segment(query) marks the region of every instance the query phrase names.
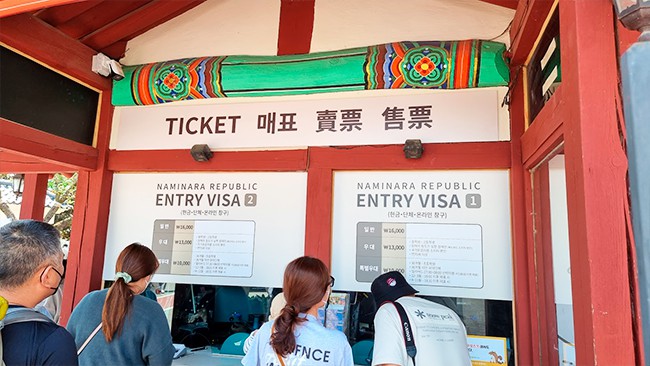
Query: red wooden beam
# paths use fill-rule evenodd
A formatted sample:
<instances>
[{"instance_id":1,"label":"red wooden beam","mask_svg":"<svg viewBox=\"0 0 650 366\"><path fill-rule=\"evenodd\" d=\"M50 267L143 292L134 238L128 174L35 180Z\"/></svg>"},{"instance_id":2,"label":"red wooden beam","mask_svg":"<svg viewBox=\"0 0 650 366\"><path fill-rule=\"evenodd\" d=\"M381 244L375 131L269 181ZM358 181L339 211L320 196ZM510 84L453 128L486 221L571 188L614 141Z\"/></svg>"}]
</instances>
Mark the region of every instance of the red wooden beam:
<instances>
[{"instance_id":1,"label":"red wooden beam","mask_svg":"<svg viewBox=\"0 0 650 366\"><path fill-rule=\"evenodd\" d=\"M86 0L62 6L46 8L40 10L34 13L34 16L56 27L66 22L79 16L80 15L105 1L106 0Z\"/></svg>"},{"instance_id":2,"label":"red wooden beam","mask_svg":"<svg viewBox=\"0 0 650 366\"><path fill-rule=\"evenodd\" d=\"M105 1L96 3L94 6L63 22L57 24L53 24L57 29L73 38L78 39L91 33L97 29L105 26L115 20L135 10L149 2L148 0L141 0L139 1Z\"/></svg>"},{"instance_id":3,"label":"red wooden beam","mask_svg":"<svg viewBox=\"0 0 650 366\"><path fill-rule=\"evenodd\" d=\"M118 19L86 36L80 39L83 43L96 50L103 49L118 41L129 39L141 34L150 29L191 9L205 1L206 0L178 0L174 1L154 0L146 5Z\"/></svg>"},{"instance_id":4,"label":"red wooden beam","mask_svg":"<svg viewBox=\"0 0 650 366\"><path fill-rule=\"evenodd\" d=\"M482 143L428 144L424 144L424 153L420 159L405 159L402 145L364 146L335 148L319 147L310 148L309 164L310 168L315 167L333 168L338 170L375 169L407 170L420 169L487 169L510 168L510 142L484 142Z\"/></svg>"},{"instance_id":5,"label":"red wooden beam","mask_svg":"<svg viewBox=\"0 0 650 366\"><path fill-rule=\"evenodd\" d=\"M617 120L616 99L618 84L617 52L615 46L613 5L609 0L560 1L560 26L563 79L562 84L566 107L564 130L567 186L571 192L567 199L577 365L630 365L637 364L633 337L625 215L623 201L628 199L626 181L627 161L621 144Z\"/></svg>"},{"instance_id":6,"label":"red wooden beam","mask_svg":"<svg viewBox=\"0 0 650 366\"><path fill-rule=\"evenodd\" d=\"M512 9L517 9L519 1L517 0L480 0L480 1L488 3L495 5Z\"/></svg>"},{"instance_id":7,"label":"red wooden beam","mask_svg":"<svg viewBox=\"0 0 650 366\"><path fill-rule=\"evenodd\" d=\"M309 53L311 44L313 29L315 0L281 0L280 16L279 21L278 48L277 55L303 54Z\"/></svg>"},{"instance_id":8,"label":"red wooden beam","mask_svg":"<svg viewBox=\"0 0 650 366\"><path fill-rule=\"evenodd\" d=\"M92 56L98 52L59 32L39 19L24 14L0 19L0 42L23 54L32 58L56 71L69 76L97 90L112 90L112 81L91 71Z\"/></svg>"},{"instance_id":9,"label":"red wooden beam","mask_svg":"<svg viewBox=\"0 0 650 366\"><path fill-rule=\"evenodd\" d=\"M125 55L126 47L129 41L125 40L120 40L106 47L99 50L98 51L106 55L111 58L116 59L122 59Z\"/></svg>"},{"instance_id":10,"label":"red wooden beam","mask_svg":"<svg viewBox=\"0 0 650 366\"><path fill-rule=\"evenodd\" d=\"M63 165L80 169L90 170L95 169L97 162L97 149L83 144L60 137L28 127L0 118L0 149L4 150L8 150L14 153L31 156L46 162L50 162L57 165Z\"/></svg>"},{"instance_id":11,"label":"red wooden beam","mask_svg":"<svg viewBox=\"0 0 650 366\"><path fill-rule=\"evenodd\" d=\"M122 151L110 150L107 168L112 171L174 172L193 171L287 171L306 170L307 164L307 150L244 151L218 151L213 153L213 157L208 162L197 162L190 156L190 149L184 150L156 150Z\"/></svg>"},{"instance_id":12,"label":"red wooden beam","mask_svg":"<svg viewBox=\"0 0 650 366\"><path fill-rule=\"evenodd\" d=\"M7 151L0 151L0 173L11 173L15 172L32 173L73 172L77 171L77 169L70 167L42 161L31 156L18 155Z\"/></svg>"},{"instance_id":13,"label":"red wooden beam","mask_svg":"<svg viewBox=\"0 0 650 366\"><path fill-rule=\"evenodd\" d=\"M561 142L563 139L564 124L566 113L565 107L566 103L562 85L561 84L549 101L544 106L533 122L521 138L522 144L522 158L524 162L524 166L529 169L533 168L549 155Z\"/></svg>"},{"instance_id":14,"label":"red wooden beam","mask_svg":"<svg viewBox=\"0 0 650 366\"><path fill-rule=\"evenodd\" d=\"M0 4L0 18L22 13L34 11L39 9L72 3L81 0L3 0Z\"/></svg>"},{"instance_id":15,"label":"red wooden beam","mask_svg":"<svg viewBox=\"0 0 650 366\"><path fill-rule=\"evenodd\" d=\"M523 65L532 51L536 41L553 6L554 0L526 0L524 1L519 1L510 32L511 45L510 49L511 51L510 62L513 67L517 67Z\"/></svg>"},{"instance_id":16,"label":"red wooden beam","mask_svg":"<svg viewBox=\"0 0 650 366\"><path fill-rule=\"evenodd\" d=\"M43 220L44 214L45 199L47 191L48 174L26 174L25 179L19 218L24 219Z\"/></svg>"}]
</instances>

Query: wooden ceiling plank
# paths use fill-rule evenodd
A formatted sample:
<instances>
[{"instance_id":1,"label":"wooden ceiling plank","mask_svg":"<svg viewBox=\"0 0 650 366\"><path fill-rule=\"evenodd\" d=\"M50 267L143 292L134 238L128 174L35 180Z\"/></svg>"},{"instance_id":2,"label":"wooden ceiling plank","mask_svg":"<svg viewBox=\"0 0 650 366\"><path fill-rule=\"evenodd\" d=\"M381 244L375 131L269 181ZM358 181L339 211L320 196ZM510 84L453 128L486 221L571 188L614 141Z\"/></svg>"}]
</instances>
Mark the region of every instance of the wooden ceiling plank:
<instances>
[{"instance_id":1,"label":"wooden ceiling plank","mask_svg":"<svg viewBox=\"0 0 650 366\"><path fill-rule=\"evenodd\" d=\"M84 37L80 41L94 49L103 49L118 41L132 38L167 21L204 2L206 0L200 0L166 1L156 0L138 9Z\"/></svg>"},{"instance_id":2,"label":"wooden ceiling plank","mask_svg":"<svg viewBox=\"0 0 650 366\"><path fill-rule=\"evenodd\" d=\"M105 26L131 12L134 11L150 2L152 0L142 0L140 1L122 1L118 2L104 1L98 5L57 26L59 30L67 34L72 38L79 39L93 32L97 29Z\"/></svg>"},{"instance_id":3,"label":"wooden ceiling plank","mask_svg":"<svg viewBox=\"0 0 650 366\"><path fill-rule=\"evenodd\" d=\"M42 63L56 71L63 73L97 90L112 90L112 81L91 71L92 57L96 51L74 40L53 28L42 21L27 14L22 14L0 19L0 42L29 57Z\"/></svg>"},{"instance_id":4,"label":"wooden ceiling plank","mask_svg":"<svg viewBox=\"0 0 650 366\"><path fill-rule=\"evenodd\" d=\"M66 5L51 7L40 10L33 15L38 18L55 27L56 27L72 19L105 1L103 0L87 0Z\"/></svg>"}]
</instances>

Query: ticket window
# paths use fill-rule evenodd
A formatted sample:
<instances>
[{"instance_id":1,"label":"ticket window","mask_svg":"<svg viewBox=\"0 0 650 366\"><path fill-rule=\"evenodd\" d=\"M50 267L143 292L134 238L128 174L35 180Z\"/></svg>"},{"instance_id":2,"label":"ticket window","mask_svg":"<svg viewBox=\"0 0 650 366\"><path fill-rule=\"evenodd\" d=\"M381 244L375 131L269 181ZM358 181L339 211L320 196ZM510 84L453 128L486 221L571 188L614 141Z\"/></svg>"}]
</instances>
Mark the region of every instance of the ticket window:
<instances>
[{"instance_id":1,"label":"ticket window","mask_svg":"<svg viewBox=\"0 0 650 366\"><path fill-rule=\"evenodd\" d=\"M354 349L356 343L373 338L372 319L375 312L369 313L365 304L372 281L383 273L396 270L401 272L413 287L420 291L419 296L442 304L454 310L463 321L467 329L470 357L475 363L484 362L510 363L515 357L513 337L513 281L509 171L504 169L484 170L457 170L387 171L334 171L332 238L332 275L337 278L335 290L358 291L350 298L351 318L349 337Z\"/></svg>"},{"instance_id":2,"label":"ticket window","mask_svg":"<svg viewBox=\"0 0 650 366\"><path fill-rule=\"evenodd\" d=\"M504 340L507 348L507 355L508 364L514 364L514 354L512 345L513 335L513 322L512 301L478 299L432 296L417 296L443 305L453 310L463 320L469 337L491 337ZM373 340L375 335L373 322L377 308L371 293L365 292L342 292L334 291L330 299L330 303L327 310L327 316L324 320L327 327L344 331L351 345L367 340Z\"/></svg>"},{"instance_id":3,"label":"ticket window","mask_svg":"<svg viewBox=\"0 0 650 366\"><path fill-rule=\"evenodd\" d=\"M240 332L249 333L258 328L268 320L271 299L283 290L279 288L226 286L198 284L180 284L155 282L155 276L146 291L141 294L158 302L162 307L167 319L171 331L173 342L192 348L207 346L220 346L229 335ZM114 281L104 281L104 288L110 287Z\"/></svg>"},{"instance_id":4,"label":"ticket window","mask_svg":"<svg viewBox=\"0 0 650 366\"><path fill-rule=\"evenodd\" d=\"M277 288L209 285L197 284L176 284L171 327L172 336L174 343L181 343L191 348L213 345L218 347L231 334L242 332L249 333L258 328L268 320L271 299L282 290Z\"/></svg>"}]
</instances>

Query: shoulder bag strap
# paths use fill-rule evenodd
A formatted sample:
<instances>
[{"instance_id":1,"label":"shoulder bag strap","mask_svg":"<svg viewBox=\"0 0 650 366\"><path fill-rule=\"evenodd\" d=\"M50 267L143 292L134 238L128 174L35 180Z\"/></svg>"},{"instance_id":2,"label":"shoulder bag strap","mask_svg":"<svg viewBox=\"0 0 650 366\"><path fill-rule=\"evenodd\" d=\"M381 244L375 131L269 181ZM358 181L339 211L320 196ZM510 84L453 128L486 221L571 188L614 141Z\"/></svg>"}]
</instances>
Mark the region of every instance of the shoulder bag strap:
<instances>
[{"instance_id":1,"label":"shoulder bag strap","mask_svg":"<svg viewBox=\"0 0 650 366\"><path fill-rule=\"evenodd\" d=\"M279 353L275 352L281 365L281 366L285 366L285 364L283 358ZM273 335L274 331L274 324L271 328L271 336Z\"/></svg>"},{"instance_id":2,"label":"shoulder bag strap","mask_svg":"<svg viewBox=\"0 0 650 366\"><path fill-rule=\"evenodd\" d=\"M396 301L392 303L395 307L399 315L401 321L405 343L406 349L408 356L412 358L414 366L415 366L415 357L417 353L416 345L415 345L413 337L412 328L409 320L405 310L401 304Z\"/></svg>"},{"instance_id":3,"label":"shoulder bag strap","mask_svg":"<svg viewBox=\"0 0 650 366\"><path fill-rule=\"evenodd\" d=\"M77 355L80 355L84 349L85 349L88 344L100 330L102 326L102 325L101 321L99 324L84 342L80 347L77 352Z\"/></svg>"}]
</instances>

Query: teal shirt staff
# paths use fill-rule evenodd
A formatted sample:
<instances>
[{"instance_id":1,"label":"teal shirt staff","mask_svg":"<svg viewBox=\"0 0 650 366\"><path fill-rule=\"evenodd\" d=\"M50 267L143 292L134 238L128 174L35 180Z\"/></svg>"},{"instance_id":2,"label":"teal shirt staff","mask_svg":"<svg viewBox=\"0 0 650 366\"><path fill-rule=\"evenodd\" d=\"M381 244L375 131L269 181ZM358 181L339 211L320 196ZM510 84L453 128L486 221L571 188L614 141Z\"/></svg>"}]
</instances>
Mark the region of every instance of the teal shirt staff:
<instances>
[{"instance_id":1,"label":"teal shirt staff","mask_svg":"<svg viewBox=\"0 0 650 366\"><path fill-rule=\"evenodd\" d=\"M79 357L79 365L171 365L174 352L170 330L164 313L160 305L156 302L143 296L133 296L133 302L131 310L126 316L122 332L115 337L111 343L107 343L101 331L93 338ZM74 310L68 323L67 328L74 338L78 349L101 321L102 310L108 289L92 292L85 296Z\"/></svg>"}]
</instances>

